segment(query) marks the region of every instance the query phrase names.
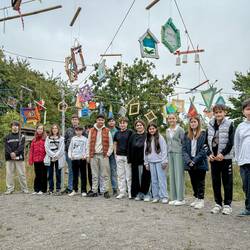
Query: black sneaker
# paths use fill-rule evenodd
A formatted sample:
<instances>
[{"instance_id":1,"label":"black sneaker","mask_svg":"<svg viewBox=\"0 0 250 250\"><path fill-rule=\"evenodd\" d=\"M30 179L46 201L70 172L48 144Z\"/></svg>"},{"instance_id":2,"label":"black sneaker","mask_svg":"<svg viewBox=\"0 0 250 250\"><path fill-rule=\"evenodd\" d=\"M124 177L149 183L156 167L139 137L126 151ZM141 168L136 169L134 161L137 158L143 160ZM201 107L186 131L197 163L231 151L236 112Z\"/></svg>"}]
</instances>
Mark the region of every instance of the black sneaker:
<instances>
[{"instance_id":1,"label":"black sneaker","mask_svg":"<svg viewBox=\"0 0 250 250\"><path fill-rule=\"evenodd\" d=\"M110 196L109 192L105 192L104 195L104 196L106 199L110 198Z\"/></svg>"},{"instance_id":2,"label":"black sneaker","mask_svg":"<svg viewBox=\"0 0 250 250\"><path fill-rule=\"evenodd\" d=\"M98 195L98 194L91 191L91 193L90 191L87 195L87 197L97 197Z\"/></svg>"}]
</instances>

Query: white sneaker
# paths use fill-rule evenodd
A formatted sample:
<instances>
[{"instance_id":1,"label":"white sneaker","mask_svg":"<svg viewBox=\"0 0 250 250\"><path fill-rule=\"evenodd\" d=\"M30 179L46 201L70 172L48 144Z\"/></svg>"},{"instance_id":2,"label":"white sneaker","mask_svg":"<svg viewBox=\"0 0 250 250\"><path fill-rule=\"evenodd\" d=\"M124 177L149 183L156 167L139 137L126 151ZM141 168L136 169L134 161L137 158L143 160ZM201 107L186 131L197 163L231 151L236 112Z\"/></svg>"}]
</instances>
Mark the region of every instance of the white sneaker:
<instances>
[{"instance_id":1,"label":"white sneaker","mask_svg":"<svg viewBox=\"0 0 250 250\"><path fill-rule=\"evenodd\" d=\"M172 200L174 201L169 201L169 205L175 205L176 200Z\"/></svg>"},{"instance_id":2,"label":"white sneaker","mask_svg":"<svg viewBox=\"0 0 250 250\"><path fill-rule=\"evenodd\" d=\"M21 191L25 194L29 194L29 191L27 190L23 190Z\"/></svg>"},{"instance_id":3,"label":"white sneaker","mask_svg":"<svg viewBox=\"0 0 250 250\"><path fill-rule=\"evenodd\" d=\"M196 199L189 205L192 207L194 207L198 201L198 198L194 198Z\"/></svg>"},{"instance_id":4,"label":"white sneaker","mask_svg":"<svg viewBox=\"0 0 250 250\"><path fill-rule=\"evenodd\" d=\"M44 193L41 191L40 191L36 194L41 195Z\"/></svg>"},{"instance_id":5,"label":"white sneaker","mask_svg":"<svg viewBox=\"0 0 250 250\"><path fill-rule=\"evenodd\" d=\"M217 204L212 208L211 213L213 214L217 214L221 212L222 208L219 204Z\"/></svg>"},{"instance_id":6,"label":"white sneaker","mask_svg":"<svg viewBox=\"0 0 250 250\"><path fill-rule=\"evenodd\" d=\"M161 203L166 204L168 203L168 198L163 198L161 201Z\"/></svg>"},{"instance_id":7,"label":"white sneaker","mask_svg":"<svg viewBox=\"0 0 250 250\"><path fill-rule=\"evenodd\" d=\"M150 202L151 200L150 196L145 196L144 198L144 202Z\"/></svg>"},{"instance_id":8,"label":"white sneaker","mask_svg":"<svg viewBox=\"0 0 250 250\"><path fill-rule=\"evenodd\" d=\"M32 195L34 195L38 194L38 192L33 192Z\"/></svg>"},{"instance_id":9,"label":"white sneaker","mask_svg":"<svg viewBox=\"0 0 250 250\"><path fill-rule=\"evenodd\" d=\"M158 199L154 199L153 198L152 203L158 203L160 201Z\"/></svg>"},{"instance_id":10,"label":"white sneaker","mask_svg":"<svg viewBox=\"0 0 250 250\"><path fill-rule=\"evenodd\" d=\"M8 190L3 194L8 195L9 195L13 193L13 191Z\"/></svg>"},{"instance_id":11,"label":"white sneaker","mask_svg":"<svg viewBox=\"0 0 250 250\"><path fill-rule=\"evenodd\" d=\"M199 209L204 208L204 200L203 199L199 199L194 206L195 209Z\"/></svg>"},{"instance_id":12,"label":"white sneaker","mask_svg":"<svg viewBox=\"0 0 250 250\"><path fill-rule=\"evenodd\" d=\"M222 210L222 214L226 215L230 215L232 213L232 209L231 206L227 205L224 205Z\"/></svg>"},{"instance_id":13,"label":"white sneaker","mask_svg":"<svg viewBox=\"0 0 250 250\"><path fill-rule=\"evenodd\" d=\"M135 201L140 201L142 199L138 196L136 196Z\"/></svg>"},{"instance_id":14,"label":"white sneaker","mask_svg":"<svg viewBox=\"0 0 250 250\"><path fill-rule=\"evenodd\" d=\"M77 195L77 191L76 193L74 190L69 194L67 195L71 197Z\"/></svg>"},{"instance_id":15,"label":"white sneaker","mask_svg":"<svg viewBox=\"0 0 250 250\"><path fill-rule=\"evenodd\" d=\"M185 200L180 201L178 200L176 201L175 201L174 205L176 206L180 206L185 205Z\"/></svg>"},{"instance_id":16,"label":"white sneaker","mask_svg":"<svg viewBox=\"0 0 250 250\"><path fill-rule=\"evenodd\" d=\"M83 197L87 197L87 193L86 192L82 192L81 195Z\"/></svg>"},{"instance_id":17,"label":"white sneaker","mask_svg":"<svg viewBox=\"0 0 250 250\"><path fill-rule=\"evenodd\" d=\"M116 196L116 199L123 199L125 196L125 194L121 194L123 193L119 194L120 195Z\"/></svg>"}]
</instances>

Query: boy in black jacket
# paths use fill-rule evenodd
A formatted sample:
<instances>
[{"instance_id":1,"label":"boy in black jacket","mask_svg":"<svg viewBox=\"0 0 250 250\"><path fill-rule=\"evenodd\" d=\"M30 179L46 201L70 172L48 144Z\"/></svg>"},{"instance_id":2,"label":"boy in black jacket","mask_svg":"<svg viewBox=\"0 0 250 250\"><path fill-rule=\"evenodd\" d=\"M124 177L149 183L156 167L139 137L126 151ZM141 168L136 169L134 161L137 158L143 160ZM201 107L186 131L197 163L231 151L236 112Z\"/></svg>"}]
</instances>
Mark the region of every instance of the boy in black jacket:
<instances>
[{"instance_id":1,"label":"boy in black jacket","mask_svg":"<svg viewBox=\"0 0 250 250\"><path fill-rule=\"evenodd\" d=\"M28 193L27 183L25 173L24 151L25 142L25 138L20 132L20 123L14 120L11 124L11 133L5 137L4 141L5 147L6 170L6 182L7 190L4 194L10 194L14 192L14 182L15 168L16 168L18 172L20 185L23 192L24 193Z\"/></svg>"}]
</instances>

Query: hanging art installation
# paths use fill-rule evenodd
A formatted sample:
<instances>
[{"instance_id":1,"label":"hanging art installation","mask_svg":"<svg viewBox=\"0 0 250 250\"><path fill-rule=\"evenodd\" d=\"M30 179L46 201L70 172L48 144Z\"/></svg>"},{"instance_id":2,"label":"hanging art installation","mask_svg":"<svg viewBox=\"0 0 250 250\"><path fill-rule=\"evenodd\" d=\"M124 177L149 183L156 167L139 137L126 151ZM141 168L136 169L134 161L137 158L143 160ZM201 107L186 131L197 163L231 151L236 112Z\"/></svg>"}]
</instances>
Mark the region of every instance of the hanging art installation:
<instances>
[{"instance_id":1,"label":"hanging art installation","mask_svg":"<svg viewBox=\"0 0 250 250\"><path fill-rule=\"evenodd\" d=\"M219 96L215 103L221 105L226 105L226 103L225 99L221 96Z\"/></svg>"},{"instance_id":2,"label":"hanging art installation","mask_svg":"<svg viewBox=\"0 0 250 250\"><path fill-rule=\"evenodd\" d=\"M111 104L110 105L109 107L108 118L113 118L114 117L113 112L113 108Z\"/></svg>"},{"instance_id":3,"label":"hanging art installation","mask_svg":"<svg viewBox=\"0 0 250 250\"><path fill-rule=\"evenodd\" d=\"M172 114L177 112L177 107L173 104L171 103L166 105L166 110L167 114Z\"/></svg>"},{"instance_id":4,"label":"hanging art installation","mask_svg":"<svg viewBox=\"0 0 250 250\"><path fill-rule=\"evenodd\" d=\"M91 101L94 96L93 91L92 93L91 87L87 84L85 85L78 90L78 94L77 94L79 97L79 101L82 102L82 103Z\"/></svg>"},{"instance_id":5,"label":"hanging art installation","mask_svg":"<svg viewBox=\"0 0 250 250\"><path fill-rule=\"evenodd\" d=\"M188 118L194 117L198 115L197 109L196 108L194 104L194 100L195 98L194 95L191 99L190 97L190 105L187 115Z\"/></svg>"},{"instance_id":6,"label":"hanging art installation","mask_svg":"<svg viewBox=\"0 0 250 250\"><path fill-rule=\"evenodd\" d=\"M147 119L148 123L149 123L155 120L156 118L157 120L157 118L153 111L151 110L143 116Z\"/></svg>"},{"instance_id":7,"label":"hanging art installation","mask_svg":"<svg viewBox=\"0 0 250 250\"><path fill-rule=\"evenodd\" d=\"M81 117L85 117L85 118L90 116L90 111L88 107L84 107L78 111L78 116Z\"/></svg>"},{"instance_id":8,"label":"hanging art installation","mask_svg":"<svg viewBox=\"0 0 250 250\"><path fill-rule=\"evenodd\" d=\"M181 47L180 31L177 29L172 20L172 18L169 18L167 22L162 26L161 31L161 39L162 43L166 46L171 53L175 53L174 52Z\"/></svg>"},{"instance_id":9,"label":"hanging art installation","mask_svg":"<svg viewBox=\"0 0 250 250\"><path fill-rule=\"evenodd\" d=\"M212 107L213 100L216 94L217 88L213 87L209 87L207 90L203 91L201 91L201 94L206 107L209 112L211 109L211 105Z\"/></svg>"},{"instance_id":10,"label":"hanging art installation","mask_svg":"<svg viewBox=\"0 0 250 250\"><path fill-rule=\"evenodd\" d=\"M68 105L65 101L63 102L64 101L58 103L58 111L62 112L66 112L68 108Z\"/></svg>"},{"instance_id":11,"label":"hanging art installation","mask_svg":"<svg viewBox=\"0 0 250 250\"><path fill-rule=\"evenodd\" d=\"M99 113L100 114L104 115L105 113L105 108L103 102L100 102L98 109Z\"/></svg>"},{"instance_id":12,"label":"hanging art installation","mask_svg":"<svg viewBox=\"0 0 250 250\"><path fill-rule=\"evenodd\" d=\"M88 106L89 109L92 110L96 109L96 102L92 101L89 101Z\"/></svg>"},{"instance_id":13,"label":"hanging art installation","mask_svg":"<svg viewBox=\"0 0 250 250\"><path fill-rule=\"evenodd\" d=\"M127 108L125 106L121 106L118 112L118 115L122 117L125 117L127 112Z\"/></svg>"},{"instance_id":14,"label":"hanging art installation","mask_svg":"<svg viewBox=\"0 0 250 250\"><path fill-rule=\"evenodd\" d=\"M104 58L99 65L97 71L98 77L98 81L100 82L105 81L106 77L106 67L105 65L106 61Z\"/></svg>"},{"instance_id":15,"label":"hanging art installation","mask_svg":"<svg viewBox=\"0 0 250 250\"><path fill-rule=\"evenodd\" d=\"M22 117L24 125L25 124L31 124L31 123L35 125L40 122L41 118L40 119L40 114L37 107L33 108L22 108L20 109L20 113Z\"/></svg>"},{"instance_id":16,"label":"hanging art installation","mask_svg":"<svg viewBox=\"0 0 250 250\"><path fill-rule=\"evenodd\" d=\"M177 108L177 112L182 113L184 112L185 101L181 99L172 99L172 104Z\"/></svg>"},{"instance_id":17,"label":"hanging art installation","mask_svg":"<svg viewBox=\"0 0 250 250\"><path fill-rule=\"evenodd\" d=\"M71 83L77 80L77 78L78 78L76 73L74 69L73 61L71 56L69 56L65 58L65 70L69 80Z\"/></svg>"},{"instance_id":18,"label":"hanging art installation","mask_svg":"<svg viewBox=\"0 0 250 250\"><path fill-rule=\"evenodd\" d=\"M138 115L140 111L140 103L139 101L135 101L135 102L129 104L129 114L130 116L134 115Z\"/></svg>"},{"instance_id":19,"label":"hanging art installation","mask_svg":"<svg viewBox=\"0 0 250 250\"><path fill-rule=\"evenodd\" d=\"M18 101L16 98L12 97L8 97L7 104L8 106L14 109L16 109Z\"/></svg>"},{"instance_id":20,"label":"hanging art installation","mask_svg":"<svg viewBox=\"0 0 250 250\"><path fill-rule=\"evenodd\" d=\"M157 39L154 35L150 30L151 29L147 29L147 31L139 38L140 48L142 58L152 58L159 59L158 46L159 41Z\"/></svg>"}]
</instances>

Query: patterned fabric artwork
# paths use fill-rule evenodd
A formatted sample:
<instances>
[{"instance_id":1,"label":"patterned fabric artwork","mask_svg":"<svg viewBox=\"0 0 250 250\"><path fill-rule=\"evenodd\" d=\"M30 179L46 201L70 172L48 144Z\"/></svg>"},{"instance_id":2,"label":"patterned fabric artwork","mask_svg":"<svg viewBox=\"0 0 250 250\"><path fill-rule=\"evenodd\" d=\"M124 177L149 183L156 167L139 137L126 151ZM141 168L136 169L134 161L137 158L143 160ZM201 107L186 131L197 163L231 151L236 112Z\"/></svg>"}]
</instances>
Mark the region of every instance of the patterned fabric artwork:
<instances>
[{"instance_id":1,"label":"patterned fabric artwork","mask_svg":"<svg viewBox=\"0 0 250 250\"><path fill-rule=\"evenodd\" d=\"M33 108L21 108L20 111L21 115L23 119L24 124L28 124L33 123L34 125L38 123L41 119L39 111L37 107Z\"/></svg>"}]
</instances>

